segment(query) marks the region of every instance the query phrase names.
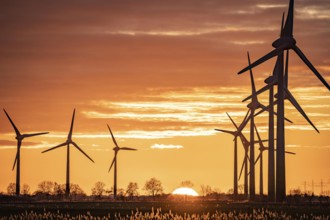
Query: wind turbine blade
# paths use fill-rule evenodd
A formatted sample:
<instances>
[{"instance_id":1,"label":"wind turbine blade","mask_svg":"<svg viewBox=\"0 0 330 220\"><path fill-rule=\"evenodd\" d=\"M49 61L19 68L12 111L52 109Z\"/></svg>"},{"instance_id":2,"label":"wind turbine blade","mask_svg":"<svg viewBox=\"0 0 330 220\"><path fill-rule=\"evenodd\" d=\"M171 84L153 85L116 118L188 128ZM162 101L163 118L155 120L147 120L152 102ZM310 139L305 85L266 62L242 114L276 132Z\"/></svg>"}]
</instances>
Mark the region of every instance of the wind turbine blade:
<instances>
[{"instance_id":1,"label":"wind turbine blade","mask_svg":"<svg viewBox=\"0 0 330 220\"><path fill-rule=\"evenodd\" d=\"M285 153L289 154L296 155L296 153L288 151L285 151ZM275 148L274 151L277 151Z\"/></svg>"},{"instance_id":2,"label":"wind turbine blade","mask_svg":"<svg viewBox=\"0 0 330 220\"><path fill-rule=\"evenodd\" d=\"M289 151L285 151L285 153L290 154L296 155L296 153Z\"/></svg>"},{"instance_id":3,"label":"wind turbine blade","mask_svg":"<svg viewBox=\"0 0 330 220\"><path fill-rule=\"evenodd\" d=\"M296 155L296 153L288 151L285 151L285 153L289 154Z\"/></svg>"},{"instance_id":4,"label":"wind turbine blade","mask_svg":"<svg viewBox=\"0 0 330 220\"><path fill-rule=\"evenodd\" d=\"M18 158L16 157L18 157L17 154L16 154L14 162L12 169L13 170L14 170L16 165L17 161Z\"/></svg>"},{"instance_id":5,"label":"wind turbine blade","mask_svg":"<svg viewBox=\"0 0 330 220\"><path fill-rule=\"evenodd\" d=\"M255 131L256 131L259 143L260 147L262 145L262 141L259 133L256 125L254 123Z\"/></svg>"},{"instance_id":6,"label":"wind turbine blade","mask_svg":"<svg viewBox=\"0 0 330 220\"><path fill-rule=\"evenodd\" d=\"M279 47L270 52L253 63L247 67L238 72L238 74L241 74L252 68L253 68L270 59L274 57L275 56L279 55L283 50L286 47L282 46L280 47Z\"/></svg>"},{"instance_id":7,"label":"wind turbine blade","mask_svg":"<svg viewBox=\"0 0 330 220\"><path fill-rule=\"evenodd\" d=\"M299 104L295 99L291 93L288 89L284 87L284 89L287 95L289 100L291 103L309 123L318 133L320 133L319 131L309 118Z\"/></svg>"},{"instance_id":8,"label":"wind turbine blade","mask_svg":"<svg viewBox=\"0 0 330 220\"><path fill-rule=\"evenodd\" d=\"M8 114L5 109L3 109L7 117L12 125L12 126L14 129L17 137L18 135L19 137L20 133L19 131L12 120Z\"/></svg>"},{"instance_id":9,"label":"wind turbine blade","mask_svg":"<svg viewBox=\"0 0 330 220\"><path fill-rule=\"evenodd\" d=\"M244 158L244 161L241 168L240 173L238 180L240 180L243 170L246 160Z\"/></svg>"},{"instance_id":10,"label":"wind turbine blade","mask_svg":"<svg viewBox=\"0 0 330 220\"><path fill-rule=\"evenodd\" d=\"M302 60L312 71L319 79L324 85L325 86L330 90L330 86L329 85L321 75L310 62L300 49L299 49L296 45L293 49Z\"/></svg>"},{"instance_id":11,"label":"wind turbine blade","mask_svg":"<svg viewBox=\"0 0 330 220\"><path fill-rule=\"evenodd\" d=\"M221 129L216 129L214 130L226 133L231 134L235 136L235 132Z\"/></svg>"},{"instance_id":12,"label":"wind turbine blade","mask_svg":"<svg viewBox=\"0 0 330 220\"><path fill-rule=\"evenodd\" d=\"M289 50L287 50L286 57L285 71L284 80L284 84L287 89L288 87L288 70L289 66L288 68L289 58Z\"/></svg>"},{"instance_id":13,"label":"wind turbine blade","mask_svg":"<svg viewBox=\"0 0 330 220\"><path fill-rule=\"evenodd\" d=\"M254 163L255 165L257 163L261 156L261 154L260 152L257 158Z\"/></svg>"},{"instance_id":14,"label":"wind turbine blade","mask_svg":"<svg viewBox=\"0 0 330 220\"><path fill-rule=\"evenodd\" d=\"M256 116L265 111L269 112L269 106L267 106L267 107L263 105L260 103L259 103L262 109L263 110L261 110L253 116ZM285 117L284 119L288 122L293 123L291 120ZM276 111L275 113L274 111L274 115L277 115Z\"/></svg>"},{"instance_id":15,"label":"wind turbine blade","mask_svg":"<svg viewBox=\"0 0 330 220\"><path fill-rule=\"evenodd\" d=\"M72 142L73 145L82 153L90 160L94 163L95 163L93 159L86 154L75 142Z\"/></svg>"},{"instance_id":16,"label":"wind turbine blade","mask_svg":"<svg viewBox=\"0 0 330 220\"><path fill-rule=\"evenodd\" d=\"M243 121L244 122L247 118L251 110L249 109L244 118Z\"/></svg>"},{"instance_id":17,"label":"wind turbine blade","mask_svg":"<svg viewBox=\"0 0 330 220\"><path fill-rule=\"evenodd\" d=\"M50 132L41 132L41 133L27 134L23 135L26 137L38 136L41 135L47 134Z\"/></svg>"},{"instance_id":18,"label":"wind turbine blade","mask_svg":"<svg viewBox=\"0 0 330 220\"><path fill-rule=\"evenodd\" d=\"M136 151L138 149L126 147L121 147L120 150L127 150Z\"/></svg>"},{"instance_id":19,"label":"wind turbine blade","mask_svg":"<svg viewBox=\"0 0 330 220\"><path fill-rule=\"evenodd\" d=\"M294 5L294 1L292 0L290 0L288 13L287 16L283 32L283 36L285 36L292 37L293 35L293 23Z\"/></svg>"},{"instance_id":20,"label":"wind turbine blade","mask_svg":"<svg viewBox=\"0 0 330 220\"><path fill-rule=\"evenodd\" d=\"M228 113L226 112L227 115L233 124L236 128L237 129L238 128L236 124Z\"/></svg>"},{"instance_id":21,"label":"wind turbine blade","mask_svg":"<svg viewBox=\"0 0 330 220\"><path fill-rule=\"evenodd\" d=\"M239 136L244 147L245 145L249 146L250 144L246 137L245 137L241 132Z\"/></svg>"},{"instance_id":22,"label":"wind turbine blade","mask_svg":"<svg viewBox=\"0 0 330 220\"><path fill-rule=\"evenodd\" d=\"M117 153L115 153L115 155L109 168L108 172L110 172L113 165L114 165L116 158Z\"/></svg>"},{"instance_id":23,"label":"wind turbine blade","mask_svg":"<svg viewBox=\"0 0 330 220\"><path fill-rule=\"evenodd\" d=\"M244 102L264 92L265 91L269 90L270 88L274 86L277 82L275 81L273 82L268 84L259 90L255 93L242 100L242 102Z\"/></svg>"},{"instance_id":24,"label":"wind turbine blade","mask_svg":"<svg viewBox=\"0 0 330 220\"><path fill-rule=\"evenodd\" d=\"M112 132L109 125L107 124L109 130L112 137L113 143L114 141L115 146L119 147Z\"/></svg>"},{"instance_id":25,"label":"wind turbine blade","mask_svg":"<svg viewBox=\"0 0 330 220\"><path fill-rule=\"evenodd\" d=\"M253 68L248 69L250 70L250 77L252 90L252 94L255 94L256 92L256 90L254 80L252 69ZM251 65L250 56L248 51L247 54L249 67ZM255 95L254 97L256 97Z\"/></svg>"},{"instance_id":26,"label":"wind turbine blade","mask_svg":"<svg viewBox=\"0 0 330 220\"><path fill-rule=\"evenodd\" d=\"M44 151L41 152L44 153L55 149L63 146L66 146L68 144L65 142L63 143L51 148Z\"/></svg>"},{"instance_id":27,"label":"wind turbine blade","mask_svg":"<svg viewBox=\"0 0 330 220\"><path fill-rule=\"evenodd\" d=\"M241 132L245 127L251 118L250 109L249 109L242 122L238 128L237 127L237 132L240 133L241 133Z\"/></svg>"},{"instance_id":28,"label":"wind turbine blade","mask_svg":"<svg viewBox=\"0 0 330 220\"><path fill-rule=\"evenodd\" d=\"M71 123L70 130L68 136L70 139L72 136L73 129L75 114L75 109L74 109Z\"/></svg>"}]
</instances>

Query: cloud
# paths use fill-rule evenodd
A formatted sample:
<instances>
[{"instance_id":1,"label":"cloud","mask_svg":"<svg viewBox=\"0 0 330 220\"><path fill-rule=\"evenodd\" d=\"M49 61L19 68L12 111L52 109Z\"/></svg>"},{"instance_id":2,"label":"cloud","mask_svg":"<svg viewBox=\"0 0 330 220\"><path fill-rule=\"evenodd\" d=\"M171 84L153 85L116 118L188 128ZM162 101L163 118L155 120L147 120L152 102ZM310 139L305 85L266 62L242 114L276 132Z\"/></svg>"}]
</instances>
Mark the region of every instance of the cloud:
<instances>
[{"instance_id":1,"label":"cloud","mask_svg":"<svg viewBox=\"0 0 330 220\"><path fill-rule=\"evenodd\" d=\"M39 149L48 148L52 146L53 145L48 142L44 141L40 141L42 142L27 142L23 143L21 148L24 149ZM3 144L7 142L7 141L2 141L3 143L1 147L0 146L0 150L3 149L15 149L17 148L16 143L13 145L9 145ZM8 141L8 143L12 142L10 141Z\"/></svg>"},{"instance_id":2,"label":"cloud","mask_svg":"<svg viewBox=\"0 0 330 220\"><path fill-rule=\"evenodd\" d=\"M180 149L185 148L181 145L173 145L169 144L171 145L159 144L153 144L153 145L149 147L152 149Z\"/></svg>"},{"instance_id":3,"label":"cloud","mask_svg":"<svg viewBox=\"0 0 330 220\"><path fill-rule=\"evenodd\" d=\"M265 9L280 8L285 8L288 6L285 4L257 4L256 7L258 8Z\"/></svg>"},{"instance_id":4,"label":"cloud","mask_svg":"<svg viewBox=\"0 0 330 220\"><path fill-rule=\"evenodd\" d=\"M296 9L298 13L297 14L297 18L304 20L313 19L322 19L329 20L330 18L330 9L328 5L328 7L316 6L304 6L306 7L298 8Z\"/></svg>"},{"instance_id":5,"label":"cloud","mask_svg":"<svg viewBox=\"0 0 330 220\"><path fill-rule=\"evenodd\" d=\"M315 146L299 145L289 144L285 146L287 147L285 148L310 148L321 149L325 149L330 148L330 145L326 146L328 145L322 146Z\"/></svg>"},{"instance_id":6,"label":"cloud","mask_svg":"<svg viewBox=\"0 0 330 220\"><path fill-rule=\"evenodd\" d=\"M238 45L250 45L261 44L265 44L265 42L263 41L232 41L233 44Z\"/></svg>"}]
</instances>

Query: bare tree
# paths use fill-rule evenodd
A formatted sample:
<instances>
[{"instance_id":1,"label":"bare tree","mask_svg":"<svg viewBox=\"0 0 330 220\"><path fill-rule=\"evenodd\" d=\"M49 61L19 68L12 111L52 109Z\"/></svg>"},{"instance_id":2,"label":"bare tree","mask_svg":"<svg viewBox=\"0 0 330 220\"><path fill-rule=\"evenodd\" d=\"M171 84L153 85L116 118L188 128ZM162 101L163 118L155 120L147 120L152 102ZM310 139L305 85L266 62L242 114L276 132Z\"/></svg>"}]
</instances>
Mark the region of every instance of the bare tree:
<instances>
[{"instance_id":1,"label":"bare tree","mask_svg":"<svg viewBox=\"0 0 330 220\"><path fill-rule=\"evenodd\" d=\"M64 184L59 184L55 182L54 185L54 195L60 196L60 197L64 195L65 193L65 189L66 185Z\"/></svg>"},{"instance_id":2,"label":"bare tree","mask_svg":"<svg viewBox=\"0 0 330 220\"><path fill-rule=\"evenodd\" d=\"M70 184L70 191L71 195L86 195L82 188L77 184Z\"/></svg>"},{"instance_id":3,"label":"bare tree","mask_svg":"<svg viewBox=\"0 0 330 220\"><path fill-rule=\"evenodd\" d=\"M105 187L105 183L104 183L100 181L96 182L94 186L91 190L92 190L92 195L100 197L106 192Z\"/></svg>"},{"instance_id":4,"label":"bare tree","mask_svg":"<svg viewBox=\"0 0 330 220\"><path fill-rule=\"evenodd\" d=\"M239 184L238 187L238 192L239 194L243 194L244 190L244 185L243 184Z\"/></svg>"},{"instance_id":5,"label":"bare tree","mask_svg":"<svg viewBox=\"0 0 330 220\"><path fill-rule=\"evenodd\" d=\"M27 184L23 184L22 190L22 194L25 195L29 195L30 193L30 186Z\"/></svg>"},{"instance_id":6,"label":"bare tree","mask_svg":"<svg viewBox=\"0 0 330 220\"><path fill-rule=\"evenodd\" d=\"M155 178L151 178L150 180L146 181L146 182L143 189L149 193L151 196L152 194L153 200L155 196L162 193L163 191L163 189L161 181Z\"/></svg>"},{"instance_id":7,"label":"bare tree","mask_svg":"<svg viewBox=\"0 0 330 220\"><path fill-rule=\"evenodd\" d=\"M54 187L55 183L51 181L43 181L38 184L37 192L38 192L50 195L54 193Z\"/></svg>"},{"instance_id":8,"label":"bare tree","mask_svg":"<svg viewBox=\"0 0 330 220\"><path fill-rule=\"evenodd\" d=\"M138 190L137 192L138 188L138 184L135 182L130 182L127 187L126 192L126 193L129 197L133 198L133 197L138 195Z\"/></svg>"},{"instance_id":9,"label":"bare tree","mask_svg":"<svg viewBox=\"0 0 330 220\"><path fill-rule=\"evenodd\" d=\"M193 181L187 180L183 181L182 181L180 185L182 187L186 187L191 188L195 185L191 182Z\"/></svg>"},{"instance_id":10,"label":"bare tree","mask_svg":"<svg viewBox=\"0 0 330 220\"><path fill-rule=\"evenodd\" d=\"M10 195L15 195L16 193L16 184L14 183L9 183L9 185L7 187L7 193Z\"/></svg>"},{"instance_id":11,"label":"bare tree","mask_svg":"<svg viewBox=\"0 0 330 220\"><path fill-rule=\"evenodd\" d=\"M212 188L208 185L201 185L201 189L202 193L203 196L207 196L211 194L212 192Z\"/></svg>"}]
</instances>

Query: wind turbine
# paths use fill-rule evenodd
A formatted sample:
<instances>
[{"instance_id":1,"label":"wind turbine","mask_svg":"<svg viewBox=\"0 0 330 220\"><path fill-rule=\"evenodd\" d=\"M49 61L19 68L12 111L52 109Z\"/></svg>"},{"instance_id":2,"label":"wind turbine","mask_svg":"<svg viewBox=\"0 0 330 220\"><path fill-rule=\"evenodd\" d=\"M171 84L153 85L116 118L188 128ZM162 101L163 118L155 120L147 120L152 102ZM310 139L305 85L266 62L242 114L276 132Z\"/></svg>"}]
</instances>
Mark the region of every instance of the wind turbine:
<instances>
[{"instance_id":1,"label":"wind turbine","mask_svg":"<svg viewBox=\"0 0 330 220\"><path fill-rule=\"evenodd\" d=\"M119 147L111 130L109 125L107 123L108 128L112 138L113 142L115 145L114 149L113 147L114 153L114 157L111 164L109 169L108 171L109 173L111 169L114 164L114 198L116 198L117 194L117 155L120 150L127 150L134 151L138 149L133 148L123 147Z\"/></svg>"},{"instance_id":2,"label":"wind turbine","mask_svg":"<svg viewBox=\"0 0 330 220\"><path fill-rule=\"evenodd\" d=\"M234 196L237 196L238 194L238 184L237 159L237 137L241 137L240 138L242 142L243 146L245 146L247 145L246 141L247 142L246 138L241 134L238 133L238 130L234 131L225 130L221 129L215 129L215 130L230 134L234 136L234 189ZM226 113L227 115L233 123L237 130L237 127L235 123L227 112ZM249 113L248 111L243 121L245 121L247 116Z\"/></svg>"},{"instance_id":3,"label":"wind turbine","mask_svg":"<svg viewBox=\"0 0 330 220\"><path fill-rule=\"evenodd\" d=\"M267 150L269 151L270 149L269 147L265 147L258 131L256 125L254 126L258 138L259 148L260 153L259 154L254 163L255 165L260 159L260 172L259 187L259 191L260 195L263 195L263 153L266 149ZM288 154L294 154L295 156L295 153L287 151L284 152Z\"/></svg>"},{"instance_id":4,"label":"wind turbine","mask_svg":"<svg viewBox=\"0 0 330 220\"><path fill-rule=\"evenodd\" d=\"M277 128L277 139L276 146L277 144L276 161L276 200L280 202L284 201L286 197L285 169L285 142L284 119L284 91L283 62L278 69L280 69L278 77L278 96L277 101L278 105ZM288 13L282 35L280 38L273 42L272 46L275 48L274 50L262 57L237 73L240 74L262 63L275 56L283 56L283 51L293 49L303 62L304 62L326 87L330 90L330 86L328 84L321 75L310 62L304 54L299 48L296 44L296 41L293 36L293 24L294 4L294 0L290 0Z\"/></svg>"},{"instance_id":5,"label":"wind turbine","mask_svg":"<svg viewBox=\"0 0 330 220\"><path fill-rule=\"evenodd\" d=\"M252 101L246 106L250 109L251 113L249 118L250 122L250 200L254 200L255 194L255 179L254 152L254 142L255 144L254 137L254 128L255 124L254 121L254 117L258 115L258 114L255 114L255 111L260 108L259 114L263 112L265 111L269 111L269 109L258 101L258 97L252 94L256 94L256 90L252 69L250 69L250 76L251 84L252 92L251 90L252 97ZM250 59L249 52L247 53L248 59L248 63L250 66ZM273 114L277 114L278 113L272 111L271 113ZM285 118L288 121L292 123L290 120Z\"/></svg>"},{"instance_id":6,"label":"wind turbine","mask_svg":"<svg viewBox=\"0 0 330 220\"><path fill-rule=\"evenodd\" d=\"M249 113L250 115L250 109L249 109L246 114L244 118L242 123L238 127L236 124L230 116L231 115L227 114L232 123L235 127L237 129L236 134L236 135L240 137L244 150L244 157L242 167L238 180L240 179L243 169L244 166L244 195L247 196L248 194L248 171L248 164L249 158L248 154L250 143L243 134L242 131L243 130L246 123L245 123L248 119L247 120Z\"/></svg>"},{"instance_id":7,"label":"wind turbine","mask_svg":"<svg viewBox=\"0 0 330 220\"><path fill-rule=\"evenodd\" d=\"M16 195L19 196L20 194L20 151L23 139L26 138L40 135L47 134L50 132L46 132L27 134L21 134L20 132L8 114L5 109L3 109L6 115L15 131L16 135L17 145L17 151L14 163L12 170L14 170L14 169L16 165Z\"/></svg>"},{"instance_id":8,"label":"wind turbine","mask_svg":"<svg viewBox=\"0 0 330 220\"><path fill-rule=\"evenodd\" d=\"M72 144L74 146L90 160L94 163L93 159L86 154L72 139L72 135L74 122L75 114L75 109L74 109L71 123L70 130L68 134L67 140L63 143L51 148L46 150L41 153L43 153L56 149L60 147L67 146L67 158L66 177L66 190L65 192L67 197L70 195L70 144Z\"/></svg>"}]
</instances>

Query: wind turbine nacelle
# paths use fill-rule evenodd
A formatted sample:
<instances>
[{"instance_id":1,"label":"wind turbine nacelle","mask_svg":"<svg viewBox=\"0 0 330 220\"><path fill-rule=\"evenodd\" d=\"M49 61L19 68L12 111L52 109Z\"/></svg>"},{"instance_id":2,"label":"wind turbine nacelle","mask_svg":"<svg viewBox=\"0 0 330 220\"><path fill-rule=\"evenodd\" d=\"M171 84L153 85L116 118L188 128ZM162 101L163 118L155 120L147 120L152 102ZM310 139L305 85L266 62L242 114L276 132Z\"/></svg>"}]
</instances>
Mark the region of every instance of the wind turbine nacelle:
<instances>
[{"instance_id":1,"label":"wind turbine nacelle","mask_svg":"<svg viewBox=\"0 0 330 220\"><path fill-rule=\"evenodd\" d=\"M284 99L288 99L288 97L286 93L284 91ZM276 99L278 98L278 94L277 92L274 96Z\"/></svg>"},{"instance_id":2,"label":"wind turbine nacelle","mask_svg":"<svg viewBox=\"0 0 330 220\"><path fill-rule=\"evenodd\" d=\"M259 108L259 105L256 103L252 102L250 103L246 106L250 109L254 108L255 109Z\"/></svg>"},{"instance_id":3,"label":"wind turbine nacelle","mask_svg":"<svg viewBox=\"0 0 330 220\"><path fill-rule=\"evenodd\" d=\"M296 40L292 37L282 37L276 40L272 43L272 46L275 48L283 47L284 46L283 50L292 49L296 44Z\"/></svg>"},{"instance_id":4,"label":"wind turbine nacelle","mask_svg":"<svg viewBox=\"0 0 330 220\"><path fill-rule=\"evenodd\" d=\"M276 82L275 85L277 84L276 80L277 81L276 77L272 76L269 76L269 77L264 80L264 81L266 84L270 84L274 82Z\"/></svg>"}]
</instances>

